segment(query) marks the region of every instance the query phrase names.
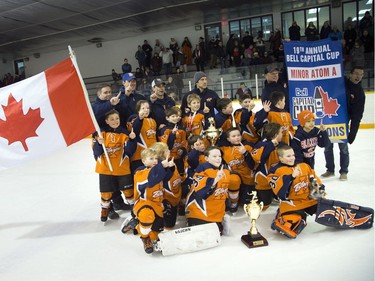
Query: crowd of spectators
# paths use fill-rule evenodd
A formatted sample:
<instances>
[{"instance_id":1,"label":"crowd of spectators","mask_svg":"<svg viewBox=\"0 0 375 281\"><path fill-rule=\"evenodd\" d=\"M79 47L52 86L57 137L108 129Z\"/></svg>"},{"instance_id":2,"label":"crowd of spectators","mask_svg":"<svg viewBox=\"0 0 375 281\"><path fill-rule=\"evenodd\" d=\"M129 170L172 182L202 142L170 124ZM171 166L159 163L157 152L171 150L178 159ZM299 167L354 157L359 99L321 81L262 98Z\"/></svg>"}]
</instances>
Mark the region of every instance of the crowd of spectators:
<instances>
[{"instance_id":1,"label":"crowd of spectators","mask_svg":"<svg viewBox=\"0 0 375 281\"><path fill-rule=\"evenodd\" d=\"M20 81L24 79L24 74L19 75L17 74L14 75L14 77L11 73L7 73L7 75L6 73L1 81L0 79L0 88L3 87L7 86Z\"/></svg>"}]
</instances>

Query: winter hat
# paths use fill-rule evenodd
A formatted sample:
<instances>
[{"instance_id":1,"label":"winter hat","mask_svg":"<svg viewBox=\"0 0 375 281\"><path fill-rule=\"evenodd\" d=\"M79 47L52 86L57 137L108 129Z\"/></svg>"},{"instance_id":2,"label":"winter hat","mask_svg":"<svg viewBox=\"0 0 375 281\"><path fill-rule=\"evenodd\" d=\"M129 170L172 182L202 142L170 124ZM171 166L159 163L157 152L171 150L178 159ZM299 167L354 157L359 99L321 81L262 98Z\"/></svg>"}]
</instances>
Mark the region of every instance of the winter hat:
<instances>
[{"instance_id":1,"label":"winter hat","mask_svg":"<svg viewBox=\"0 0 375 281\"><path fill-rule=\"evenodd\" d=\"M196 72L194 76L194 84L195 84L203 77L207 77L207 75L203 72Z\"/></svg>"},{"instance_id":2,"label":"winter hat","mask_svg":"<svg viewBox=\"0 0 375 281\"><path fill-rule=\"evenodd\" d=\"M265 69L264 74L267 74L275 70L279 71L279 69L277 65L275 64L269 64L271 65L267 65L267 67Z\"/></svg>"},{"instance_id":3,"label":"winter hat","mask_svg":"<svg viewBox=\"0 0 375 281\"><path fill-rule=\"evenodd\" d=\"M315 118L314 112L313 114L312 112L308 110L305 110L301 112L298 115L298 119L301 126L301 128L302 126L303 128L306 123L306 122L312 119L316 119Z\"/></svg>"}]
</instances>

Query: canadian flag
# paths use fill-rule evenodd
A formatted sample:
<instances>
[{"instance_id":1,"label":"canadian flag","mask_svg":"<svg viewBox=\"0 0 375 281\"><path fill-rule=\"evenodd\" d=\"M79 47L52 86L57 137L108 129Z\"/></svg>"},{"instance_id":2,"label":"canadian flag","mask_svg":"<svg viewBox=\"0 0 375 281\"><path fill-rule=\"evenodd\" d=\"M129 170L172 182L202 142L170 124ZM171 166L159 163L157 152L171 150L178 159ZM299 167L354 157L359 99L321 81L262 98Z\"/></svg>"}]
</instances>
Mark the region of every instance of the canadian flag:
<instances>
[{"instance_id":1,"label":"canadian flag","mask_svg":"<svg viewBox=\"0 0 375 281\"><path fill-rule=\"evenodd\" d=\"M0 89L0 170L20 165L27 161L39 158L76 142L96 131L86 96L72 59L68 58L41 73L17 83Z\"/></svg>"}]
</instances>

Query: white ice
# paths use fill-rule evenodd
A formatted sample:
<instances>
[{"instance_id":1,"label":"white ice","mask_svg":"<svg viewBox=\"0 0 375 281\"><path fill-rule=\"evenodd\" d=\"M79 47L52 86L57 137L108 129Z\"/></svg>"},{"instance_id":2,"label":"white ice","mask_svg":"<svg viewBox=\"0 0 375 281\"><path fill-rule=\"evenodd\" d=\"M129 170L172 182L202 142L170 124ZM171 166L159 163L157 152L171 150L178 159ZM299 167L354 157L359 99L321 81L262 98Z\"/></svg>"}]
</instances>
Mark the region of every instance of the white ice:
<instances>
[{"instance_id":1,"label":"white ice","mask_svg":"<svg viewBox=\"0 0 375 281\"><path fill-rule=\"evenodd\" d=\"M180 280L228 281L245 280L316 280L323 281L348 280L365 281L374 280L374 229L364 230L338 230L314 223L314 217L308 217L307 228L294 240L290 240L271 230L270 225L277 208L275 204L262 213L258 221L258 228L261 234L268 239L269 246L249 249L240 241L241 235L246 234L251 224L242 209L231 219L231 236L223 236L221 245L215 248L188 254L164 257L159 253L148 255L144 252L142 243L139 237L132 234L122 234L119 229L122 222L130 212L120 212L121 219L103 224L100 219L98 176L94 171L94 162L89 139L85 139L74 145L47 158L5 171L0 172L0 194L1 202L0 225L0 281L38 280L91 280ZM374 130L365 130L361 129L354 144L350 145L350 165L347 183L338 180L338 147L335 145L336 161L336 177L324 180L329 198L374 208ZM325 163L322 149L318 149L316 157L316 169L318 176L325 171ZM184 227L184 221L180 216L177 227Z\"/></svg>"}]
</instances>

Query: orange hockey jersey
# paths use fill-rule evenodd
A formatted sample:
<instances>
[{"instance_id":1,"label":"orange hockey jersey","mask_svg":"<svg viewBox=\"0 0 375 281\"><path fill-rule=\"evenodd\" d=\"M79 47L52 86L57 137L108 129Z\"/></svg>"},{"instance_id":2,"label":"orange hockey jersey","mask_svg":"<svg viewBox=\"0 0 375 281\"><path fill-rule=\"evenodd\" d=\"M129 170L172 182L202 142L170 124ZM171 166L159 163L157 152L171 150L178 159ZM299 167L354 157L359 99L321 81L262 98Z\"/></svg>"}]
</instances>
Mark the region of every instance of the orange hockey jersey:
<instances>
[{"instance_id":1,"label":"orange hockey jersey","mask_svg":"<svg viewBox=\"0 0 375 281\"><path fill-rule=\"evenodd\" d=\"M295 132L294 128L292 124L292 120L291 116L289 112L279 111L272 111L268 112L268 117L267 119L269 123L277 123L281 125L283 133L282 131L283 136L281 141L289 145L290 141L293 137L295 133Z\"/></svg>"},{"instance_id":2,"label":"orange hockey jersey","mask_svg":"<svg viewBox=\"0 0 375 281\"><path fill-rule=\"evenodd\" d=\"M254 178L252 170L254 167L254 162L250 154L253 148L246 142L244 145L247 151L244 155L238 151L241 146L236 146L232 145L219 147L223 154L223 159L228 166L229 166L232 171L240 175L243 184L252 185L254 184Z\"/></svg>"},{"instance_id":3,"label":"orange hockey jersey","mask_svg":"<svg viewBox=\"0 0 375 281\"><path fill-rule=\"evenodd\" d=\"M197 166L197 171L194 175L192 185L186 201L186 218L194 218L209 222L222 222L225 214L225 201L228 197L228 189L230 181L230 171L226 168L224 169L225 175L214 187L213 183L219 169L208 163Z\"/></svg>"},{"instance_id":4,"label":"orange hockey jersey","mask_svg":"<svg viewBox=\"0 0 375 281\"><path fill-rule=\"evenodd\" d=\"M163 142L167 144L170 151L170 158L178 159L182 158L186 155L187 147L187 136L186 132L184 128L179 126L176 134L171 133L176 125L169 123L159 131L158 137L159 141ZM179 150L182 150L182 154L179 153Z\"/></svg>"},{"instance_id":5,"label":"orange hockey jersey","mask_svg":"<svg viewBox=\"0 0 375 281\"><path fill-rule=\"evenodd\" d=\"M141 158L140 154L144 149L149 147L157 141L156 134L157 127L156 122L153 118L145 118L141 120L139 119L139 115L131 115L128 120L127 127L129 131L133 130L137 137L136 136L137 143L137 147L135 152L131 159L133 161L140 160Z\"/></svg>"},{"instance_id":6,"label":"orange hockey jersey","mask_svg":"<svg viewBox=\"0 0 375 281\"><path fill-rule=\"evenodd\" d=\"M190 112L183 117L181 121L181 124L186 128L187 136L194 135L202 135L202 131L207 128L208 124L208 117L210 117L210 113L206 114L205 115L203 111L200 111L196 112Z\"/></svg>"},{"instance_id":7,"label":"orange hockey jersey","mask_svg":"<svg viewBox=\"0 0 375 281\"><path fill-rule=\"evenodd\" d=\"M163 180L168 180L172 176L172 172L168 169L163 167L161 163L160 163L153 167L149 168L143 166L136 170L134 177L134 199L135 201L133 211L136 215L140 209L145 206L150 206L155 212L159 217L163 217L163 212L164 208L162 202L164 199L164 193Z\"/></svg>"},{"instance_id":8,"label":"orange hockey jersey","mask_svg":"<svg viewBox=\"0 0 375 281\"><path fill-rule=\"evenodd\" d=\"M100 174L112 175L117 176L127 175L131 173L130 166L130 162L129 157L131 157L135 150L136 146L136 141L129 139L127 132L124 128L120 127L115 130L108 127L102 130L103 142L108 154L108 155L113 171L111 172L109 167L108 162L104 153L103 146L96 141L95 139L93 144L94 156L96 160L96 167L95 171Z\"/></svg>"},{"instance_id":9,"label":"orange hockey jersey","mask_svg":"<svg viewBox=\"0 0 375 281\"><path fill-rule=\"evenodd\" d=\"M302 170L301 175L294 178L292 177L293 167L281 163L272 168L268 174L267 179L274 193L282 200L280 204L280 215L281 215L287 212L302 210L317 204L317 200L309 198L310 191L309 186L311 178L316 179L319 185L322 185L321 180L316 176L315 172L308 164L304 163L296 164L294 167L298 167Z\"/></svg>"},{"instance_id":10,"label":"orange hockey jersey","mask_svg":"<svg viewBox=\"0 0 375 281\"><path fill-rule=\"evenodd\" d=\"M178 205L181 198L182 193L181 182L182 184L182 179L180 175L176 166L175 164L175 167L169 168L168 168L172 173L172 175L170 179L167 178L163 180L164 193L164 197L172 206L176 206Z\"/></svg>"}]
</instances>

